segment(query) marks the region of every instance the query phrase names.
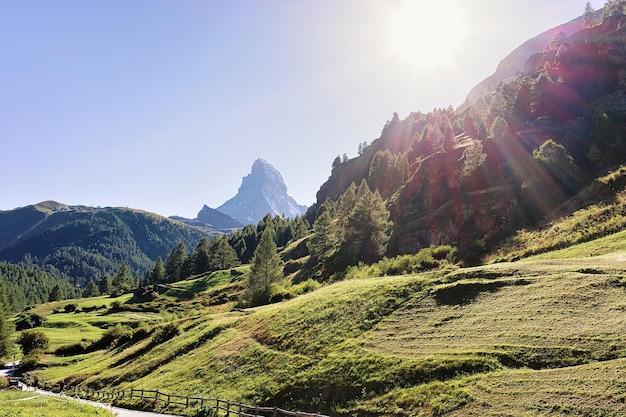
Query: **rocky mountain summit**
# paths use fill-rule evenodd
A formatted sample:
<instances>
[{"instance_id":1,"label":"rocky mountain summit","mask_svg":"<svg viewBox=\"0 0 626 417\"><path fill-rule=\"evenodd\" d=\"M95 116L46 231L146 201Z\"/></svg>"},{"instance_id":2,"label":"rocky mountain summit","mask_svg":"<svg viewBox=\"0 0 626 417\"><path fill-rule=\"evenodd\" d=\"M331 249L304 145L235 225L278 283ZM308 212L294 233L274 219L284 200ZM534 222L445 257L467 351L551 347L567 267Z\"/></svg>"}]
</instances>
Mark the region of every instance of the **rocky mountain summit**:
<instances>
[{"instance_id":1,"label":"rocky mountain summit","mask_svg":"<svg viewBox=\"0 0 626 417\"><path fill-rule=\"evenodd\" d=\"M304 214L307 207L299 204L287 194L287 188L280 172L263 159L258 159L253 163L251 173L243 178L242 183L236 195L217 208L218 211L230 216L243 224L257 224L266 214L281 215L291 218Z\"/></svg>"}]
</instances>

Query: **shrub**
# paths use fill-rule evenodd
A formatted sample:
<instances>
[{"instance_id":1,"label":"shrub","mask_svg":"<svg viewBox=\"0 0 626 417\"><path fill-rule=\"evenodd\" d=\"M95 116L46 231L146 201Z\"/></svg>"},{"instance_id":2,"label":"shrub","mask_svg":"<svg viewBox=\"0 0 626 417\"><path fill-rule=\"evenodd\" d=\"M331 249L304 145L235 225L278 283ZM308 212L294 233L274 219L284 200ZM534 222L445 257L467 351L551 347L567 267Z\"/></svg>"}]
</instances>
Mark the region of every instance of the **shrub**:
<instances>
[{"instance_id":1,"label":"shrub","mask_svg":"<svg viewBox=\"0 0 626 417\"><path fill-rule=\"evenodd\" d=\"M123 303L118 300L116 300L111 303L110 309L114 311L118 311L121 310L122 306Z\"/></svg>"},{"instance_id":2,"label":"shrub","mask_svg":"<svg viewBox=\"0 0 626 417\"><path fill-rule=\"evenodd\" d=\"M19 331L33 328L42 326L45 321L45 317L39 315L35 313L21 313L18 317L15 323L16 330Z\"/></svg>"},{"instance_id":3,"label":"shrub","mask_svg":"<svg viewBox=\"0 0 626 417\"><path fill-rule=\"evenodd\" d=\"M76 312L78 309L78 305L74 303L72 303L64 306L64 309L65 313L69 313Z\"/></svg>"},{"instance_id":4,"label":"shrub","mask_svg":"<svg viewBox=\"0 0 626 417\"><path fill-rule=\"evenodd\" d=\"M57 348L54 352L55 355L60 356L72 356L82 354L86 352L88 347L87 345L81 342L73 344L64 346Z\"/></svg>"},{"instance_id":5,"label":"shrub","mask_svg":"<svg viewBox=\"0 0 626 417\"><path fill-rule=\"evenodd\" d=\"M122 325L118 323L113 327L107 330L98 341L94 342L89 348L90 350L107 349L113 348L118 346L131 340L132 338L132 331L129 327Z\"/></svg>"},{"instance_id":6,"label":"shrub","mask_svg":"<svg viewBox=\"0 0 626 417\"><path fill-rule=\"evenodd\" d=\"M159 345L171 339L180 334L180 329L173 323L169 323L165 325L156 329L152 336L152 345Z\"/></svg>"},{"instance_id":7,"label":"shrub","mask_svg":"<svg viewBox=\"0 0 626 417\"><path fill-rule=\"evenodd\" d=\"M310 278L308 280L300 283L294 286L294 289L297 294L303 294L315 291L321 287L321 284L317 281Z\"/></svg>"},{"instance_id":8,"label":"shrub","mask_svg":"<svg viewBox=\"0 0 626 417\"><path fill-rule=\"evenodd\" d=\"M21 348L24 355L27 356L32 353L36 352L43 351L48 348L49 342L49 338L43 333L39 331L22 331L22 332L16 342Z\"/></svg>"},{"instance_id":9,"label":"shrub","mask_svg":"<svg viewBox=\"0 0 626 417\"><path fill-rule=\"evenodd\" d=\"M23 357L18 367L18 372L21 373L28 372L34 370L37 366L39 362L40 358L40 354L36 351L35 351Z\"/></svg>"}]
</instances>

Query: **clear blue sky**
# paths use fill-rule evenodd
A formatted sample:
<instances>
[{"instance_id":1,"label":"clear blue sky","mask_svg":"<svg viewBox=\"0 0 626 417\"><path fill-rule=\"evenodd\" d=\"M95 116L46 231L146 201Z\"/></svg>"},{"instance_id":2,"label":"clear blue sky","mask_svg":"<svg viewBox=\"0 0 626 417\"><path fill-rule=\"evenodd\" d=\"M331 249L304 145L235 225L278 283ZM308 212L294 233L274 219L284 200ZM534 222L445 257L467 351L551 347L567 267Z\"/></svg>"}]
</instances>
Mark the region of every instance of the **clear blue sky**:
<instances>
[{"instance_id":1,"label":"clear blue sky","mask_svg":"<svg viewBox=\"0 0 626 417\"><path fill-rule=\"evenodd\" d=\"M330 174L332 160L338 155L356 156L359 142L374 140L395 111L403 118L410 113L461 104L470 88L492 73L501 59L525 40L582 14L585 1L559 0L427 0L0 0L0 211L52 199L68 204L133 207L162 214L194 217L204 204L215 208L233 196L256 158L264 158L282 173L290 194L301 204L313 204L317 190ZM597 10L604 3L597 0L591 3Z\"/></svg>"}]
</instances>

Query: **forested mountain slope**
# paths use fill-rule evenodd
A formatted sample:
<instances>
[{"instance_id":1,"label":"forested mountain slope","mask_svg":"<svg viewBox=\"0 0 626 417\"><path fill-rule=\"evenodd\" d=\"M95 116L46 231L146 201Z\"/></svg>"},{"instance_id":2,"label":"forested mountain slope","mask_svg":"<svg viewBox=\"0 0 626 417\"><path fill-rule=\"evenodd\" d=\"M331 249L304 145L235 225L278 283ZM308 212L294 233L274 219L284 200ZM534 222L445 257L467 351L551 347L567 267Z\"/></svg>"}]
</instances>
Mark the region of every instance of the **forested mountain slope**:
<instances>
[{"instance_id":1,"label":"forested mountain slope","mask_svg":"<svg viewBox=\"0 0 626 417\"><path fill-rule=\"evenodd\" d=\"M471 106L456 111L452 108L435 110L426 114L415 112L401 120L397 114L386 124L380 136L356 158L344 162L336 161L330 177L317 193L317 203L308 213L311 222L324 201L338 199L351 184L366 180L371 188L379 192L390 210L393 229L386 255L413 253L421 247L446 243L468 248L488 247L521 227L537 224L550 217L561 204L609 169L626 162L626 98L626 18L620 14L606 18L597 26L581 30L571 35L556 34L541 53L528 57L523 71L497 85L494 91L475 100Z\"/></svg>"},{"instance_id":2,"label":"forested mountain slope","mask_svg":"<svg viewBox=\"0 0 626 417\"><path fill-rule=\"evenodd\" d=\"M209 235L191 227L155 214L126 208L100 208L66 205L50 201L0 213L0 260L18 262L26 258L30 262L40 265L51 265L73 280L74 284L84 285L91 279L97 282L105 275L113 275L123 263L127 264L134 276L142 278L152 266L156 258L160 256L164 259L172 249L181 241L191 248L202 238Z\"/></svg>"}]
</instances>

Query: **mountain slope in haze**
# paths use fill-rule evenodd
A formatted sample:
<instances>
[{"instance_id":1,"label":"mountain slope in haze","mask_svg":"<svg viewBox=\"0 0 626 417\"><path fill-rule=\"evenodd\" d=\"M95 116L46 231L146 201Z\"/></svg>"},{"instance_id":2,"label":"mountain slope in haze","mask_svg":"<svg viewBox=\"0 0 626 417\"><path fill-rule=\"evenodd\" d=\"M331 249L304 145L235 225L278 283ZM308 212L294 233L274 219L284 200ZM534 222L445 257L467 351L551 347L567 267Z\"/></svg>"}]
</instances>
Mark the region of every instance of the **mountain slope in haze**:
<instances>
[{"instance_id":1,"label":"mountain slope in haze","mask_svg":"<svg viewBox=\"0 0 626 417\"><path fill-rule=\"evenodd\" d=\"M535 54L542 52L545 47L556 34L560 32L570 35L583 29L583 19L582 16L569 22L546 31L533 38L528 40L514 50L499 63L494 73L471 89L462 108L472 104L478 98L494 90L499 83L504 80L514 76L519 72L524 70L528 58Z\"/></svg>"},{"instance_id":2,"label":"mountain slope in haze","mask_svg":"<svg viewBox=\"0 0 626 417\"><path fill-rule=\"evenodd\" d=\"M309 212L308 220L312 223L318 207L327 199L337 200L352 182L359 184L363 179L385 199L394 224L386 256L415 252L420 248L432 245L451 244L473 251L494 244L518 229L534 225L551 218L558 208L573 210L577 208L560 206L569 198L613 167L626 163L626 145L623 140L626 135L626 17L620 14L606 18L600 25L571 34L554 37L539 54L527 57L524 71L499 83L496 90L478 98L469 106L456 111L451 108L426 113L415 112L402 119L395 115L385 126L381 135L358 157L335 166L328 181L318 191L316 204Z\"/></svg>"},{"instance_id":3,"label":"mountain slope in haze","mask_svg":"<svg viewBox=\"0 0 626 417\"><path fill-rule=\"evenodd\" d=\"M195 219L188 219L177 216L169 217L173 220L179 221L193 227L195 227L208 233L214 234L216 232L228 233L235 229L243 228L244 225L230 216L219 211L204 205Z\"/></svg>"},{"instance_id":4,"label":"mountain slope in haze","mask_svg":"<svg viewBox=\"0 0 626 417\"><path fill-rule=\"evenodd\" d=\"M305 214L307 207L300 205L291 197L287 193L287 188L281 174L271 165L263 159L258 159L253 163L251 173L242 179L242 183L236 195L217 208L217 210L230 216L243 224L256 224L269 213L273 215L283 215L290 218Z\"/></svg>"},{"instance_id":5,"label":"mountain slope in haze","mask_svg":"<svg viewBox=\"0 0 626 417\"><path fill-rule=\"evenodd\" d=\"M121 264L126 263L134 276L143 277L158 256L165 259L170 251L181 241L189 248L195 246L199 240L207 234L183 224L152 213L125 208L98 208L79 206L71 206L51 201L47 201L34 205L0 212L0 260L18 262L26 258L39 265L51 265L80 285L92 279L96 282L105 275L114 275Z\"/></svg>"}]
</instances>

